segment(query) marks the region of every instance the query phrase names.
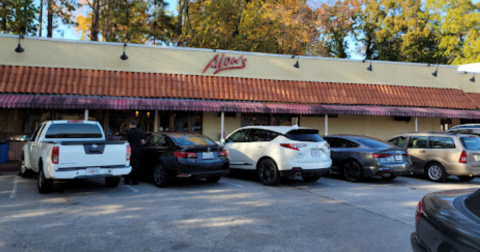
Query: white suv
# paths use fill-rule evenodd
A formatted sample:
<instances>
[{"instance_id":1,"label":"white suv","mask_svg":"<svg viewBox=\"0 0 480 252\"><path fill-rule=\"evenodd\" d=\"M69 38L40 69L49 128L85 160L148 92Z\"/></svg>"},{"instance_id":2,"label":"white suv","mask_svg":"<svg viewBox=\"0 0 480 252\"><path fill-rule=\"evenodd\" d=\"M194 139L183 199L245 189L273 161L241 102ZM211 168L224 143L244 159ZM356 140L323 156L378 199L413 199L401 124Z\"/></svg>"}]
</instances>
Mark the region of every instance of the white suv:
<instances>
[{"instance_id":1,"label":"white suv","mask_svg":"<svg viewBox=\"0 0 480 252\"><path fill-rule=\"evenodd\" d=\"M279 183L282 177L302 177L304 181L313 182L317 180L324 174L329 173L330 167L332 163L330 156L330 149L328 143L321 138L318 134L318 130L314 129L295 126L251 126L238 129L222 141L229 152L230 156L230 169L252 170L256 170L260 181L265 185L275 185Z\"/></svg>"}]
</instances>

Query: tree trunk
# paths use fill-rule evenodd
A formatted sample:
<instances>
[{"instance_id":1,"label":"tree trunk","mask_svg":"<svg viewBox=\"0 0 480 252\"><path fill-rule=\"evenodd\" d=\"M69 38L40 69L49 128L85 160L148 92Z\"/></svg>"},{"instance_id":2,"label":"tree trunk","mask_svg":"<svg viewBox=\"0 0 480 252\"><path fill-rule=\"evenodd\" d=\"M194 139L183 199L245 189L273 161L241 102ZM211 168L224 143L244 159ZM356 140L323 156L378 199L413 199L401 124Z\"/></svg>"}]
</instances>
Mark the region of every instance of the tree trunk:
<instances>
[{"instance_id":1,"label":"tree trunk","mask_svg":"<svg viewBox=\"0 0 480 252\"><path fill-rule=\"evenodd\" d=\"M93 7L92 27L91 30L91 41L98 41L99 20L100 10L100 0L94 0Z\"/></svg>"},{"instance_id":2,"label":"tree trunk","mask_svg":"<svg viewBox=\"0 0 480 252\"><path fill-rule=\"evenodd\" d=\"M48 13L47 18L47 36L48 38L52 38L53 34L53 0L46 0L48 1L47 4L48 5L47 8Z\"/></svg>"},{"instance_id":3,"label":"tree trunk","mask_svg":"<svg viewBox=\"0 0 480 252\"><path fill-rule=\"evenodd\" d=\"M41 37L42 37L42 30L43 14L43 8L44 0L40 0L39 13L39 24L38 29L39 31L38 36Z\"/></svg>"},{"instance_id":4,"label":"tree trunk","mask_svg":"<svg viewBox=\"0 0 480 252\"><path fill-rule=\"evenodd\" d=\"M102 37L104 42L106 42L110 39L108 37L109 25L109 7L110 1L108 0L106 0L105 9L105 19L104 28L104 32Z\"/></svg>"}]
</instances>

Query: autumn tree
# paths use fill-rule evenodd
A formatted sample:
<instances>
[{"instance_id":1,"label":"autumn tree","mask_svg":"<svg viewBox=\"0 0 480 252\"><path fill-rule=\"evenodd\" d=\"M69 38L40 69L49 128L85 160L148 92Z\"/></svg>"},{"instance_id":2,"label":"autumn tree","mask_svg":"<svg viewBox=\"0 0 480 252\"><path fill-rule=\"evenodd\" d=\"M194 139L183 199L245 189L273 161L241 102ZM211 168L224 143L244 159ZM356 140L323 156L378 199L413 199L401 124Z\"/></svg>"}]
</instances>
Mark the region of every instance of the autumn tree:
<instances>
[{"instance_id":1,"label":"autumn tree","mask_svg":"<svg viewBox=\"0 0 480 252\"><path fill-rule=\"evenodd\" d=\"M76 0L40 0L39 5L38 24L39 36L42 36L43 20L44 10L46 10L47 24L47 37L51 38L53 35L53 31L58 28L59 24L70 25L74 25L74 12L80 7L80 3Z\"/></svg>"},{"instance_id":2,"label":"autumn tree","mask_svg":"<svg viewBox=\"0 0 480 252\"><path fill-rule=\"evenodd\" d=\"M7 33L26 35L34 35L37 28L35 24L36 17L35 16L38 11L33 2L33 0L17 0L13 1L9 0L2 0L0 7L1 26L1 30Z\"/></svg>"}]
</instances>

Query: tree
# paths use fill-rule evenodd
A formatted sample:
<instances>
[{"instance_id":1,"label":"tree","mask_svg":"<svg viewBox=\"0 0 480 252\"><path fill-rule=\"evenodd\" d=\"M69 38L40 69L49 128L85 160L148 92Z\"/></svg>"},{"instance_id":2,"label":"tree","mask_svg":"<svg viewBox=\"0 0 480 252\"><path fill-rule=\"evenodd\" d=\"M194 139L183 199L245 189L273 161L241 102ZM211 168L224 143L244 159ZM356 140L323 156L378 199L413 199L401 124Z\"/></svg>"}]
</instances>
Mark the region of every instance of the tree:
<instances>
[{"instance_id":1,"label":"tree","mask_svg":"<svg viewBox=\"0 0 480 252\"><path fill-rule=\"evenodd\" d=\"M440 57L446 58L450 64L463 64L476 62L480 62L480 3L475 4L470 0L427 0L427 5L432 13L434 13L433 17L435 21L435 27L439 32L439 39Z\"/></svg>"},{"instance_id":2,"label":"tree","mask_svg":"<svg viewBox=\"0 0 480 252\"><path fill-rule=\"evenodd\" d=\"M47 37L51 38L53 35L53 31L57 28L60 23L67 25L71 25L75 24L74 19L74 12L80 7L80 3L76 0L40 0L39 8L38 23L39 36L42 36L43 18L43 10L46 6L47 14Z\"/></svg>"},{"instance_id":3,"label":"tree","mask_svg":"<svg viewBox=\"0 0 480 252\"><path fill-rule=\"evenodd\" d=\"M17 0L13 1L9 0L2 0L0 9L1 25L1 30L7 33L26 35L35 35L37 27L35 25L35 16L38 11L34 4L33 5L33 0Z\"/></svg>"}]
</instances>

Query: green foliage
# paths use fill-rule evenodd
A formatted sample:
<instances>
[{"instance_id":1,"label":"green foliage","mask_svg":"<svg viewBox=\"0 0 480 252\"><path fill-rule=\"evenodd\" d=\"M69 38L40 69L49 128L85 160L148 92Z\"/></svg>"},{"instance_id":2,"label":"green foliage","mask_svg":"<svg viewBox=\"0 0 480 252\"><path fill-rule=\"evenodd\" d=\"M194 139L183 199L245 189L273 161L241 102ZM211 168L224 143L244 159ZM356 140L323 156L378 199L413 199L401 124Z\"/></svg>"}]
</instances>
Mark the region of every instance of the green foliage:
<instances>
[{"instance_id":1,"label":"green foliage","mask_svg":"<svg viewBox=\"0 0 480 252\"><path fill-rule=\"evenodd\" d=\"M35 25L36 15L38 11L34 4L33 5L33 0L2 0L0 3L0 30L9 33L13 34L30 35L34 35L37 29Z\"/></svg>"}]
</instances>

